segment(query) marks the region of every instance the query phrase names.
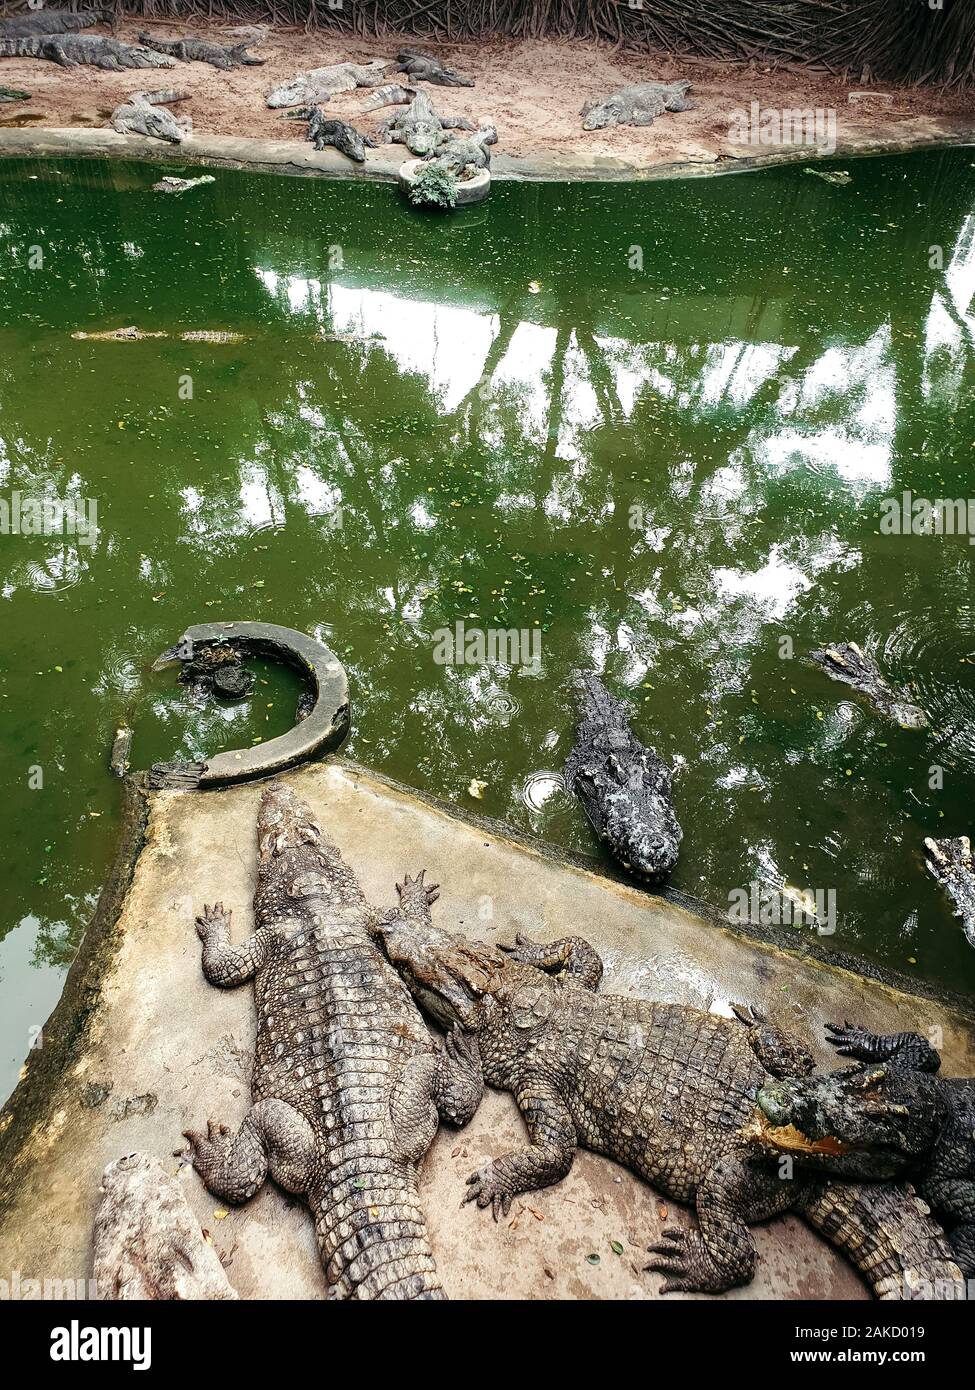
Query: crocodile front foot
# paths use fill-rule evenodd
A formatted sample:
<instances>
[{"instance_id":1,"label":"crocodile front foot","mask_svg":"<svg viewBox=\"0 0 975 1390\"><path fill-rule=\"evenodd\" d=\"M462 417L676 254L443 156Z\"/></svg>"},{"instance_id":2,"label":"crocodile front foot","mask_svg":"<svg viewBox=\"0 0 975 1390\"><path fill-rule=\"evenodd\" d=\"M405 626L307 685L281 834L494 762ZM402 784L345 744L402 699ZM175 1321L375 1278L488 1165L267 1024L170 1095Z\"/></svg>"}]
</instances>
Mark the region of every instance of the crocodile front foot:
<instances>
[{"instance_id":1,"label":"crocodile front foot","mask_svg":"<svg viewBox=\"0 0 975 1390\"><path fill-rule=\"evenodd\" d=\"M499 1221L501 1214L508 1215L513 1199L524 1189L516 1184L500 1162L490 1161L481 1168L472 1173L466 1181L470 1189L465 1195L461 1205L475 1201L478 1207L483 1209L490 1206L495 1221Z\"/></svg>"},{"instance_id":2,"label":"crocodile front foot","mask_svg":"<svg viewBox=\"0 0 975 1390\"><path fill-rule=\"evenodd\" d=\"M644 1267L646 1271L655 1272L668 1276L661 1289L661 1294L684 1292L720 1293L733 1285L714 1264L699 1233L671 1226L661 1232L661 1243L648 1248L648 1252L655 1257Z\"/></svg>"}]
</instances>

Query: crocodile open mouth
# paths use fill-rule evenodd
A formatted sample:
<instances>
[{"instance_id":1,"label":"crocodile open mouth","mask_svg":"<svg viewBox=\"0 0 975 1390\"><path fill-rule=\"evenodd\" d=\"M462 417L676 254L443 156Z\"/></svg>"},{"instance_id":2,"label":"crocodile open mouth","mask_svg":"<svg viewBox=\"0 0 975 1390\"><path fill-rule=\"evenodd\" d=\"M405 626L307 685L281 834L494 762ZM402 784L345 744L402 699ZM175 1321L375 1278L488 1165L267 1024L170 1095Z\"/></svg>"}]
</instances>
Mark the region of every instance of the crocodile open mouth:
<instances>
[{"instance_id":1,"label":"crocodile open mouth","mask_svg":"<svg viewBox=\"0 0 975 1390\"><path fill-rule=\"evenodd\" d=\"M762 1110L757 1107L752 1117L742 1128L741 1133L746 1140L783 1153L821 1154L835 1156L851 1152L851 1146L830 1135L816 1140L810 1138L794 1125L774 1126Z\"/></svg>"}]
</instances>

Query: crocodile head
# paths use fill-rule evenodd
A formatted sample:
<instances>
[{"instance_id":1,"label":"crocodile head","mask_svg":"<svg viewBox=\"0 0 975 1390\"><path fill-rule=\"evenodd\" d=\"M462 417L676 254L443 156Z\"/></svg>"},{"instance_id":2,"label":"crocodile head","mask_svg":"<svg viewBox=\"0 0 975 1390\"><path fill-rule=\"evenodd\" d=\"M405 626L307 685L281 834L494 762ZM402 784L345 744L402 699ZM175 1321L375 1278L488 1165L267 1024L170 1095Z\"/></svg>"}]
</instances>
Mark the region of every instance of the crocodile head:
<instances>
[{"instance_id":1,"label":"crocodile head","mask_svg":"<svg viewBox=\"0 0 975 1390\"><path fill-rule=\"evenodd\" d=\"M493 947L452 936L430 924L423 925L396 912L385 915L373 928L390 962L400 975L410 992L433 1019L447 1030L456 1024L474 1032L479 1027L484 1010L492 1008L492 999L501 986L508 959Z\"/></svg>"},{"instance_id":2,"label":"crocodile head","mask_svg":"<svg viewBox=\"0 0 975 1390\"><path fill-rule=\"evenodd\" d=\"M758 1092L756 1115L744 1132L756 1144L779 1155L793 1155L802 1167L826 1170L832 1175L872 1180L888 1180L903 1174L935 1146L941 1129L941 1106L938 1089L928 1074L908 1073L884 1066L869 1065L836 1072L771 1081Z\"/></svg>"}]
</instances>

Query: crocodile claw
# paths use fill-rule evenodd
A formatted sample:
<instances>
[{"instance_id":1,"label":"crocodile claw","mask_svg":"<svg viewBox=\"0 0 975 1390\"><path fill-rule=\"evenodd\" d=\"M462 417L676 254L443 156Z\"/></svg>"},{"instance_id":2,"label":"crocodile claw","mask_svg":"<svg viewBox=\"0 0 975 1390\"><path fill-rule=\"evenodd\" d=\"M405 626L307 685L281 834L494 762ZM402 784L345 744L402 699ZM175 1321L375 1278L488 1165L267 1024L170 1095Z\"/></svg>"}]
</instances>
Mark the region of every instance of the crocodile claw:
<instances>
[{"instance_id":1,"label":"crocodile claw","mask_svg":"<svg viewBox=\"0 0 975 1390\"><path fill-rule=\"evenodd\" d=\"M508 1215L515 1193L508 1191L505 1178L494 1162L488 1162L485 1166L471 1174L466 1181L470 1189L462 1200L462 1206L474 1200L481 1209L490 1206L496 1223L502 1214Z\"/></svg>"},{"instance_id":2,"label":"crocodile claw","mask_svg":"<svg viewBox=\"0 0 975 1390\"><path fill-rule=\"evenodd\" d=\"M709 1275L708 1268L710 1262L700 1234L675 1227L669 1227L660 1232L660 1243L648 1248L648 1252L655 1257L644 1267L646 1271L659 1273L669 1277L660 1290L661 1295L673 1292L721 1292L727 1285Z\"/></svg>"}]
</instances>

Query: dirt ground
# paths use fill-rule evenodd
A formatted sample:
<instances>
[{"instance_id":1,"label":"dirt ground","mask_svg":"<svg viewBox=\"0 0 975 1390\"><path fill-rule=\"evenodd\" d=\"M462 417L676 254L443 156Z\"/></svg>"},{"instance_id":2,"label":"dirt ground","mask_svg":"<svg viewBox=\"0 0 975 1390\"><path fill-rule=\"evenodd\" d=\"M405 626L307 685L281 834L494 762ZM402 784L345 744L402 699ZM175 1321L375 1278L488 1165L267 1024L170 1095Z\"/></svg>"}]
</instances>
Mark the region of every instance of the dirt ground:
<instances>
[{"instance_id":1,"label":"dirt ground","mask_svg":"<svg viewBox=\"0 0 975 1390\"><path fill-rule=\"evenodd\" d=\"M867 98L850 104L849 93L860 89L838 79L750 64L718 64L659 54L642 57L580 42L490 40L431 49L447 63L476 79L474 89L426 87L440 112L492 118L499 129L499 150L511 155L570 154L635 157L647 164L714 160L720 156L754 153L729 140L733 112L756 100L765 108L835 108L841 145L877 133L909 136L920 116L972 121L972 97L947 97L928 90L871 87ZM180 64L172 70L113 73L87 67L66 70L48 61L9 59L0 60L0 83L32 92L30 104L0 106L0 126L103 126L111 110L129 93L146 87L170 85L188 89L191 99L178 109L192 115L196 133L299 140L304 132L264 105L268 88L301 70L339 61L393 57L400 44L395 38L375 40L345 39L285 28L272 30L255 51L267 64L224 72L200 63ZM649 127L583 132L579 115L582 104L628 82L683 76L692 80L695 111L661 116ZM197 33L225 43L236 41L217 26L140 21L120 24L116 36L134 42L140 27L164 38ZM362 115L367 89L333 97L328 110L371 134L393 107Z\"/></svg>"}]
</instances>

